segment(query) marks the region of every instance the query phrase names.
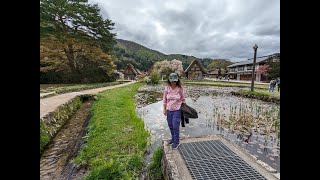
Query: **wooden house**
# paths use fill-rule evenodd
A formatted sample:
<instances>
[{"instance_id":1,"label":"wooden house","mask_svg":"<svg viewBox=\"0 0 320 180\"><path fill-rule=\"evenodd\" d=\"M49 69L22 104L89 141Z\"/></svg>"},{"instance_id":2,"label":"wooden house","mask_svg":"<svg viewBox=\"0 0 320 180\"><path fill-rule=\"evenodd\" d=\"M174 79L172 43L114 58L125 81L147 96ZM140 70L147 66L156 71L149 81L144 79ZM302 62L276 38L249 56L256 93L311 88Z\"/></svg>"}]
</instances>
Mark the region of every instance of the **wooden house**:
<instances>
[{"instance_id":1,"label":"wooden house","mask_svg":"<svg viewBox=\"0 0 320 180\"><path fill-rule=\"evenodd\" d=\"M202 79L207 76L207 70L204 68L199 60L195 59L196 60L193 60L184 72L187 79L191 80Z\"/></svg>"},{"instance_id":2,"label":"wooden house","mask_svg":"<svg viewBox=\"0 0 320 180\"><path fill-rule=\"evenodd\" d=\"M138 78L136 77L143 74L139 71L141 70L136 69L132 64L128 64L126 68L125 68L123 73L124 75L124 79L127 80L135 80Z\"/></svg>"}]
</instances>

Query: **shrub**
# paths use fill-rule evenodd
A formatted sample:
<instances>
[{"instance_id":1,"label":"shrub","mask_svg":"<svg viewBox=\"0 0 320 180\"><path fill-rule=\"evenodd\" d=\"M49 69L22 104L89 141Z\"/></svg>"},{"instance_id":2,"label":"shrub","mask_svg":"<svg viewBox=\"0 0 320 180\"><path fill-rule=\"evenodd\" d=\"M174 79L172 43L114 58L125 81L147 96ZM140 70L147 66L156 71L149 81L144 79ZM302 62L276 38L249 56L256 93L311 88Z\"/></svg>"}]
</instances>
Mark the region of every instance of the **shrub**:
<instances>
[{"instance_id":1,"label":"shrub","mask_svg":"<svg viewBox=\"0 0 320 180\"><path fill-rule=\"evenodd\" d=\"M147 76L144 78L144 82L147 84L151 84L151 78L150 80L149 76Z\"/></svg>"},{"instance_id":2,"label":"shrub","mask_svg":"<svg viewBox=\"0 0 320 180\"><path fill-rule=\"evenodd\" d=\"M160 80L160 76L158 72L157 71L153 71L150 75L151 84L158 84Z\"/></svg>"}]
</instances>

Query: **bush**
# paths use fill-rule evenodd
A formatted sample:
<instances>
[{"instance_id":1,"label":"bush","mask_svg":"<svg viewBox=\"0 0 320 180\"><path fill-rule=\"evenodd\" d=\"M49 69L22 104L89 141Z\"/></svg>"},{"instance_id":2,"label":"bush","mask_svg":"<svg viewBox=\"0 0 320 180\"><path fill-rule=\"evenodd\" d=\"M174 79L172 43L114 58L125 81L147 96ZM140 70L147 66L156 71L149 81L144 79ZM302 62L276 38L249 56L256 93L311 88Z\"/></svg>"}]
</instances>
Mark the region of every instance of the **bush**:
<instances>
[{"instance_id":1,"label":"bush","mask_svg":"<svg viewBox=\"0 0 320 180\"><path fill-rule=\"evenodd\" d=\"M153 71L150 75L151 84L158 84L160 80L160 76L158 72L157 71Z\"/></svg>"},{"instance_id":2,"label":"bush","mask_svg":"<svg viewBox=\"0 0 320 180\"><path fill-rule=\"evenodd\" d=\"M144 82L147 84L151 84L151 78L150 80L149 76L147 76L144 78Z\"/></svg>"},{"instance_id":3,"label":"bush","mask_svg":"<svg viewBox=\"0 0 320 180\"><path fill-rule=\"evenodd\" d=\"M145 82L145 78L148 77L144 74L140 74L142 75L137 75L136 78L137 81L142 83Z\"/></svg>"}]
</instances>

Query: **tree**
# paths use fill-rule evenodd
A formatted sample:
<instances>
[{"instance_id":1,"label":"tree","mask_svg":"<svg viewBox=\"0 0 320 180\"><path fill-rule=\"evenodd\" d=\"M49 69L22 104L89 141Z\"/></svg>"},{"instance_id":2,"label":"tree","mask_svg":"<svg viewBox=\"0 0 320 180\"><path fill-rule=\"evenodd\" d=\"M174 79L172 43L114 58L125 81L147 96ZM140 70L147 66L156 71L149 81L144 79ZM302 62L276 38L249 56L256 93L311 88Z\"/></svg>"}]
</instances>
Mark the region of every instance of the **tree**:
<instances>
[{"instance_id":1,"label":"tree","mask_svg":"<svg viewBox=\"0 0 320 180\"><path fill-rule=\"evenodd\" d=\"M182 61L174 59L170 62L171 66L171 70L176 73L180 76L182 75L183 71Z\"/></svg>"},{"instance_id":2,"label":"tree","mask_svg":"<svg viewBox=\"0 0 320 180\"><path fill-rule=\"evenodd\" d=\"M154 71L150 74L150 79L152 84L158 84L160 80L160 78L159 74L156 70Z\"/></svg>"},{"instance_id":3,"label":"tree","mask_svg":"<svg viewBox=\"0 0 320 180\"><path fill-rule=\"evenodd\" d=\"M223 68L220 68L220 69L219 73L220 71L219 75L224 76L226 72L227 71Z\"/></svg>"},{"instance_id":4,"label":"tree","mask_svg":"<svg viewBox=\"0 0 320 180\"><path fill-rule=\"evenodd\" d=\"M114 24L108 19L104 20L100 14L100 10L97 4L93 5L89 4L87 0L40 0L40 34L42 38L49 38L54 43L59 44L60 48L57 54L64 54L67 66L69 67L71 71L75 71L79 65L77 60L77 56L79 57L89 53L91 57L98 59L102 55L98 48L102 49L106 53L110 53L115 43L115 39L114 38L116 34L110 32L113 28Z\"/></svg>"},{"instance_id":5,"label":"tree","mask_svg":"<svg viewBox=\"0 0 320 180\"><path fill-rule=\"evenodd\" d=\"M229 60L223 59L213 59L211 63L206 67L209 69L218 69L218 76L224 76L226 74L227 70L227 66L231 65L232 64L234 63Z\"/></svg>"},{"instance_id":6,"label":"tree","mask_svg":"<svg viewBox=\"0 0 320 180\"><path fill-rule=\"evenodd\" d=\"M267 62L267 64L269 67L267 71L269 77L271 78L275 78L280 77L280 62L278 61L274 62L271 61Z\"/></svg>"},{"instance_id":7,"label":"tree","mask_svg":"<svg viewBox=\"0 0 320 180\"><path fill-rule=\"evenodd\" d=\"M230 64L234 64L229 60L221 59L213 59L211 63L206 67L209 69L219 69L224 68L222 69L227 69L227 66L232 65Z\"/></svg>"},{"instance_id":8,"label":"tree","mask_svg":"<svg viewBox=\"0 0 320 180\"><path fill-rule=\"evenodd\" d=\"M158 62L155 63L154 68L156 70L162 75L167 75L174 72L181 76L183 72L183 69L182 62L179 60L174 59L170 61L165 60Z\"/></svg>"},{"instance_id":9,"label":"tree","mask_svg":"<svg viewBox=\"0 0 320 180\"><path fill-rule=\"evenodd\" d=\"M113 70L115 66L114 62L117 61L115 57L106 53L101 49L97 47L93 46L89 46L85 44L81 44L83 50L82 52L74 52L75 61L77 65L75 70L73 71L68 70L67 56L64 54L61 43L58 41L52 41L48 38L42 38L40 42L40 78L42 83L48 83L89 82L97 82L110 81ZM75 47L79 46L80 44L76 44Z\"/></svg>"},{"instance_id":10,"label":"tree","mask_svg":"<svg viewBox=\"0 0 320 180\"><path fill-rule=\"evenodd\" d=\"M261 66L260 65L256 72L258 74L263 74L264 76L268 76L269 65L267 64L265 64Z\"/></svg>"}]
</instances>

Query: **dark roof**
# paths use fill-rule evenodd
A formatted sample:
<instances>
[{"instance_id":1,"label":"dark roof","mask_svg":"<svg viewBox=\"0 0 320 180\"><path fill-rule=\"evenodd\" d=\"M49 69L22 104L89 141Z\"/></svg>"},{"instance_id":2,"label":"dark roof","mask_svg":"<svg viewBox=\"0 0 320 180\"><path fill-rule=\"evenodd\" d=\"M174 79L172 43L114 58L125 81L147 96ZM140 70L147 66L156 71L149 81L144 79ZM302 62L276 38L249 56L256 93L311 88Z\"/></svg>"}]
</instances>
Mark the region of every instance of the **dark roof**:
<instances>
[{"instance_id":1,"label":"dark roof","mask_svg":"<svg viewBox=\"0 0 320 180\"><path fill-rule=\"evenodd\" d=\"M134 69L136 70L138 74L142 74L140 70L136 68Z\"/></svg>"},{"instance_id":2,"label":"dark roof","mask_svg":"<svg viewBox=\"0 0 320 180\"><path fill-rule=\"evenodd\" d=\"M198 63L199 68L200 66L201 71L204 71L202 72L207 73L206 69L204 68L199 60L195 59L196 60L193 60L184 72L188 72L191 68L192 65L196 63L197 65Z\"/></svg>"},{"instance_id":3,"label":"dark roof","mask_svg":"<svg viewBox=\"0 0 320 180\"><path fill-rule=\"evenodd\" d=\"M228 68L242 65L253 64L253 58L251 58L245 61L243 61L227 66ZM266 60L272 57L280 56L281 55L277 53L275 54L274 54L266 56L257 57L256 59L256 63L258 63Z\"/></svg>"},{"instance_id":4,"label":"dark roof","mask_svg":"<svg viewBox=\"0 0 320 180\"><path fill-rule=\"evenodd\" d=\"M143 74L139 71L141 70L136 69L133 65L129 63L127 66L127 69L129 67L134 73L140 75L138 74Z\"/></svg>"},{"instance_id":5,"label":"dark roof","mask_svg":"<svg viewBox=\"0 0 320 180\"><path fill-rule=\"evenodd\" d=\"M228 68L242 65L253 64L253 58L251 59L237 63L227 66ZM263 61L269 58L269 56L264 56L266 57L257 57L256 59L256 63L262 62Z\"/></svg>"}]
</instances>

